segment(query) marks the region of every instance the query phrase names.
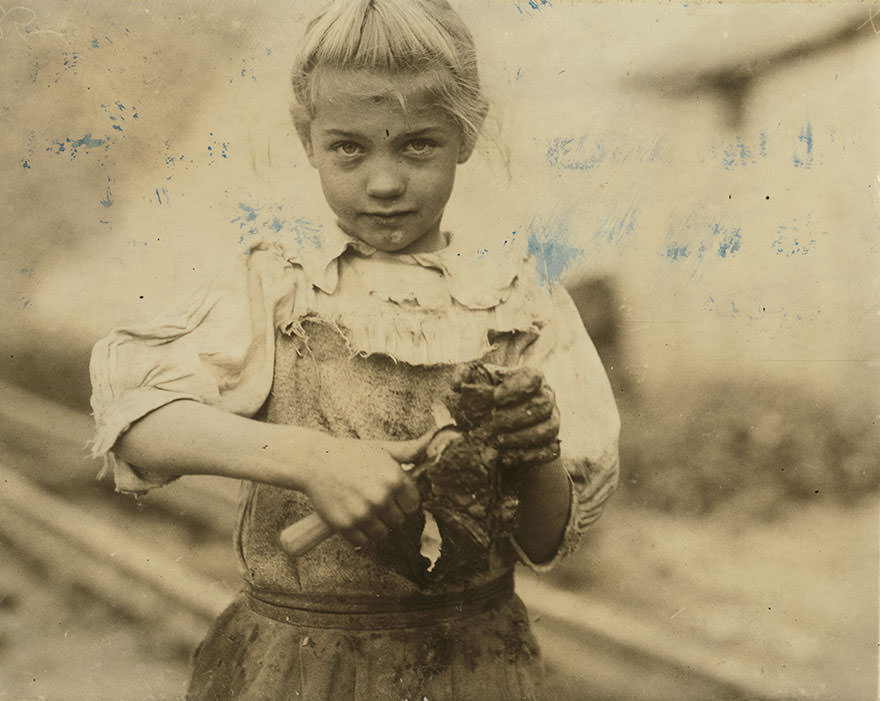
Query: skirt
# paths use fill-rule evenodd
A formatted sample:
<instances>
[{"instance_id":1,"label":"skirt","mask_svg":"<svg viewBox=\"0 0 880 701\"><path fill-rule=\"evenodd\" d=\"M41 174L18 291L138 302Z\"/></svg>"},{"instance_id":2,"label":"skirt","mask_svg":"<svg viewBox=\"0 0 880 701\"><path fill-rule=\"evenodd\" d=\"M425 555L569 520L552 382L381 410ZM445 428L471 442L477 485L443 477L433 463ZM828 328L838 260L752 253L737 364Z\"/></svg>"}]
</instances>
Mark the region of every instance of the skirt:
<instances>
[{"instance_id":1,"label":"skirt","mask_svg":"<svg viewBox=\"0 0 880 701\"><path fill-rule=\"evenodd\" d=\"M467 599L431 610L383 612L311 610L245 591L220 615L195 654L193 674L187 696L192 701L303 699L309 701L343 700L350 701L519 701L536 698L543 675L543 665L524 605L511 589L475 602Z\"/></svg>"}]
</instances>

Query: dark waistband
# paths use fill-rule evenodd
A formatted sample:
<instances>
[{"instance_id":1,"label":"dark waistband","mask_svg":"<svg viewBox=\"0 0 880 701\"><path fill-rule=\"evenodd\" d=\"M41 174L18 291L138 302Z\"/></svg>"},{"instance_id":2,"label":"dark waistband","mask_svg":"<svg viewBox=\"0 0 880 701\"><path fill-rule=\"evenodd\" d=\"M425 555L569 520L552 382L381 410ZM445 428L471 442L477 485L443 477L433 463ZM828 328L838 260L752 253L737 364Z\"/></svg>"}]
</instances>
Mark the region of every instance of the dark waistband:
<instances>
[{"instance_id":1,"label":"dark waistband","mask_svg":"<svg viewBox=\"0 0 880 701\"><path fill-rule=\"evenodd\" d=\"M433 595L415 595L400 597L341 595L314 595L267 591L251 587L246 592L249 607L255 613L283 623L320 628L365 629L383 629L417 627L466 618L485 612L508 600L513 594L513 571L487 583L461 592L449 592Z\"/></svg>"}]
</instances>

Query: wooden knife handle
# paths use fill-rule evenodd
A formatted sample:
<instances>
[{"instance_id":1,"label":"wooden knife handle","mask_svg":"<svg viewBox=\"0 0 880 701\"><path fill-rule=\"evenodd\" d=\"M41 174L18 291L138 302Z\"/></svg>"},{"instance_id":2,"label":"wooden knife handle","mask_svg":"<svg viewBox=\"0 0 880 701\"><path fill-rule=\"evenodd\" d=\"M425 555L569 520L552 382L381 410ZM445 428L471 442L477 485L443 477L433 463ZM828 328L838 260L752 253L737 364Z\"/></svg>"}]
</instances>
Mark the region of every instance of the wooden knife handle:
<instances>
[{"instance_id":1,"label":"wooden knife handle","mask_svg":"<svg viewBox=\"0 0 880 701\"><path fill-rule=\"evenodd\" d=\"M292 556L297 557L304 555L332 535L334 531L320 516L316 511L282 530L280 537L280 541L283 549Z\"/></svg>"}]
</instances>

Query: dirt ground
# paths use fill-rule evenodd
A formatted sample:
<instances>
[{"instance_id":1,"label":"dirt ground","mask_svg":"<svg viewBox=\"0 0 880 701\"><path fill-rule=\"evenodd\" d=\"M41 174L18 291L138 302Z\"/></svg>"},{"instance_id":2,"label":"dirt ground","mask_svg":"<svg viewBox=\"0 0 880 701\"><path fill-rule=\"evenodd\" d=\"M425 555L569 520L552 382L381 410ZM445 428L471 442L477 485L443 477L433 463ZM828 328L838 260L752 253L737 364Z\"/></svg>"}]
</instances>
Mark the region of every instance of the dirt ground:
<instances>
[{"instance_id":1,"label":"dirt ground","mask_svg":"<svg viewBox=\"0 0 880 701\"><path fill-rule=\"evenodd\" d=\"M188 658L184 652L164 646L160 633L133 626L132 622L107 605L84 593L61 590L39 572L17 564L17 555L6 547L0 546L0 664L0 699L12 701L31 699L61 700L139 701L180 698L188 679Z\"/></svg>"},{"instance_id":2,"label":"dirt ground","mask_svg":"<svg viewBox=\"0 0 880 701\"><path fill-rule=\"evenodd\" d=\"M865 701L876 698L877 593L876 500L868 499L848 507L820 502L802 505L766 524L722 514L701 522L613 508L579 554L555 575L572 590L619 607L622 626L634 618L655 624L668 638L670 647L697 643L716 656L719 668L735 663L750 665L777 697ZM99 700L180 699L188 677L188 653L174 648L160 633L136 625L106 605L83 593L59 591L42 573L20 565L13 550L0 547L0 699ZM682 538L682 524L692 536Z\"/></svg>"}]
</instances>

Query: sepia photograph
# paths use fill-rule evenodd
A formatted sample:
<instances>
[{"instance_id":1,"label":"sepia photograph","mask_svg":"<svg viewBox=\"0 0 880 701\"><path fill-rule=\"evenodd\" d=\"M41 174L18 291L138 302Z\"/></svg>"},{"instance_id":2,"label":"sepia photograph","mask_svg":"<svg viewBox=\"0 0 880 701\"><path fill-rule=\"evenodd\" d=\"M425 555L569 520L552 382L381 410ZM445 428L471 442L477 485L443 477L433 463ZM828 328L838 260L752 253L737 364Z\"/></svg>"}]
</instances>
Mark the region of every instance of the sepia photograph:
<instances>
[{"instance_id":1,"label":"sepia photograph","mask_svg":"<svg viewBox=\"0 0 880 701\"><path fill-rule=\"evenodd\" d=\"M0 700L103 701L282 699L376 701L638 701L794 699L869 701L880 698L880 3L835 1L389 0L17 0L0 6Z\"/></svg>"}]
</instances>

